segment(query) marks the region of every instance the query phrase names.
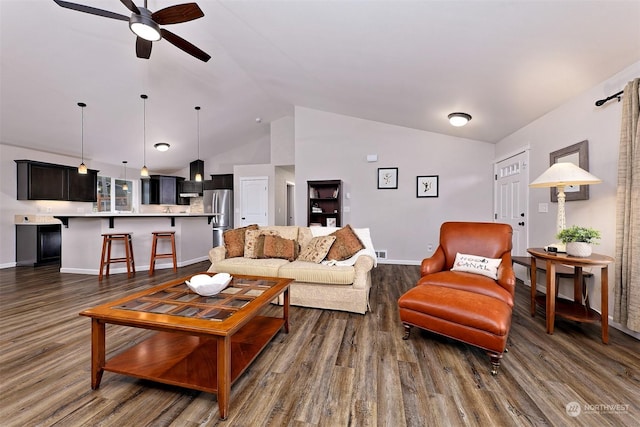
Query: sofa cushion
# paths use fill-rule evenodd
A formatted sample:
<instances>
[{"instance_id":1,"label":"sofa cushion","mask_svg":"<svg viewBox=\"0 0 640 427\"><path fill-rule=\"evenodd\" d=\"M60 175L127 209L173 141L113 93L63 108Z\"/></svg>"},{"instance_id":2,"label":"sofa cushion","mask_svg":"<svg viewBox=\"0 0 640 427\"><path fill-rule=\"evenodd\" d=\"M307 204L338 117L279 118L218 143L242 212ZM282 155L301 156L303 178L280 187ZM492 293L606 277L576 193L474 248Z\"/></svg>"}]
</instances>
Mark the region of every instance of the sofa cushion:
<instances>
[{"instance_id":1,"label":"sofa cushion","mask_svg":"<svg viewBox=\"0 0 640 427\"><path fill-rule=\"evenodd\" d=\"M264 258L264 236L269 235L278 235L278 232L274 230L246 230L245 236L244 257L249 258Z\"/></svg>"},{"instance_id":2,"label":"sofa cushion","mask_svg":"<svg viewBox=\"0 0 640 427\"><path fill-rule=\"evenodd\" d=\"M453 265L451 269L453 271L460 271L483 275L496 280L497 278L497 271L502 259L495 259L482 256L465 254L463 253L456 253L456 257Z\"/></svg>"},{"instance_id":3,"label":"sofa cushion","mask_svg":"<svg viewBox=\"0 0 640 427\"><path fill-rule=\"evenodd\" d=\"M302 249L297 259L301 261L304 261L316 263L320 263L327 255L336 238L335 236L320 236L312 238L308 244Z\"/></svg>"},{"instance_id":4,"label":"sofa cushion","mask_svg":"<svg viewBox=\"0 0 640 427\"><path fill-rule=\"evenodd\" d=\"M332 233L331 235L336 236L336 240L331 247L326 259L340 261L350 258L365 247L348 223L346 226Z\"/></svg>"},{"instance_id":5,"label":"sofa cushion","mask_svg":"<svg viewBox=\"0 0 640 427\"><path fill-rule=\"evenodd\" d=\"M282 265L288 264L288 260L274 258L264 259L255 259L240 257L228 258L215 263L215 272L225 272L233 275L237 274L244 275L251 275L273 277L278 277L278 272Z\"/></svg>"},{"instance_id":6,"label":"sofa cushion","mask_svg":"<svg viewBox=\"0 0 640 427\"><path fill-rule=\"evenodd\" d=\"M298 238L298 233L299 227L295 226L260 226L259 229L262 230L269 230L274 231L281 237L286 239L297 240Z\"/></svg>"},{"instance_id":7,"label":"sofa cushion","mask_svg":"<svg viewBox=\"0 0 640 427\"><path fill-rule=\"evenodd\" d=\"M297 260L281 266L278 273L278 277L290 278L296 281L303 282L323 284L332 284L349 285L353 284L355 277L355 271L354 267L348 266L331 266L304 261Z\"/></svg>"},{"instance_id":8,"label":"sofa cushion","mask_svg":"<svg viewBox=\"0 0 640 427\"><path fill-rule=\"evenodd\" d=\"M497 284L496 281L485 276L466 272L444 271L426 275L417 281L417 285L432 285L452 288L471 292L502 300L513 308L514 300L513 295L508 291Z\"/></svg>"},{"instance_id":9,"label":"sofa cushion","mask_svg":"<svg viewBox=\"0 0 640 427\"><path fill-rule=\"evenodd\" d=\"M248 226L225 231L223 235L226 251L226 258L241 257L244 255L245 235L246 230L254 230L259 228L256 224L253 224Z\"/></svg>"},{"instance_id":10,"label":"sofa cushion","mask_svg":"<svg viewBox=\"0 0 640 427\"><path fill-rule=\"evenodd\" d=\"M263 250L265 258L278 258L285 259L289 261L293 261L297 258L299 250L297 240L286 239L278 236L264 235L264 243Z\"/></svg>"}]
</instances>

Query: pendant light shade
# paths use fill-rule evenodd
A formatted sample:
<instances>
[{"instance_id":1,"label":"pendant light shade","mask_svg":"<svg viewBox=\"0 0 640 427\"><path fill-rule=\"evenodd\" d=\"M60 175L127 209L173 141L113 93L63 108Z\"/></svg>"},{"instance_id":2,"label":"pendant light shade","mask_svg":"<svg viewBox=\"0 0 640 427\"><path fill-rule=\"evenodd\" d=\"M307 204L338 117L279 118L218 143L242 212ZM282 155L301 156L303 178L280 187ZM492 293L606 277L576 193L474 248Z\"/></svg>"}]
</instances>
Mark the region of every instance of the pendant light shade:
<instances>
[{"instance_id":1,"label":"pendant light shade","mask_svg":"<svg viewBox=\"0 0 640 427\"><path fill-rule=\"evenodd\" d=\"M127 183L126 174L127 167L126 166L128 162L125 160L126 161L122 161L124 170L124 183L122 187L122 190L126 192L128 191L128 187Z\"/></svg>"},{"instance_id":2,"label":"pendant light shade","mask_svg":"<svg viewBox=\"0 0 640 427\"><path fill-rule=\"evenodd\" d=\"M199 115L201 107L200 106L196 106L195 108L197 117L197 158L198 162L200 160L199 156L200 134L200 124ZM202 171L198 171L195 176L195 181L197 182L201 182L202 180Z\"/></svg>"},{"instance_id":3,"label":"pendant light shade","mask_svg":"<svg viewBox=\"0 0 640 427\"><path fill-rule=\"evenodd\" d=\"M78 168L78 173L85 175L88 173L87 167L84 163L84 109L86 106L86 104L80 101L77 105L81 108L81 163Z\"/></svg>"},{"instance_id":4,"label":"pendant light shade","mask_svg":"<svg viewBox=\"0 0 640 427\"><path fill-rule=\"evenodd\" d=\"M140 174L142 178L149 178L149 172L146 166L146 99L149 97L145 94L141 94L140 96L143 100L143 166Z\"/></svg>"}]
</instances>

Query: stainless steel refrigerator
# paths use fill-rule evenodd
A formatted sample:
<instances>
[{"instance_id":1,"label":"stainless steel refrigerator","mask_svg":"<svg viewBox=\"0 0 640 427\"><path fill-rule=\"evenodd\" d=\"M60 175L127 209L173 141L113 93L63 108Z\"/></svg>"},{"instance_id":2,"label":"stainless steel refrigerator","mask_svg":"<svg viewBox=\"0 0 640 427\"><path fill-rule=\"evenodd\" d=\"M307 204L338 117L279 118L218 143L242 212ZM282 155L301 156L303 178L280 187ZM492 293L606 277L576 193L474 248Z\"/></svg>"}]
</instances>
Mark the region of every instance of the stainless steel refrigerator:
<instances>
[{"instance_id":1,"label":"stainless steel refrigerator","mask_svg":"<svg viewBox=\"0 0 640 427\"><path fill-rule=\"evenodd\" d=\"M204 190L203 194L204 212L218 214L213 216L212 220L213 230L213 247L219 246L224 243L223 236L224 231L233 229L233 220L234 216L233 207L233 191L226 189L220 189L218 190Z\"/></svg>"}]
</instances>

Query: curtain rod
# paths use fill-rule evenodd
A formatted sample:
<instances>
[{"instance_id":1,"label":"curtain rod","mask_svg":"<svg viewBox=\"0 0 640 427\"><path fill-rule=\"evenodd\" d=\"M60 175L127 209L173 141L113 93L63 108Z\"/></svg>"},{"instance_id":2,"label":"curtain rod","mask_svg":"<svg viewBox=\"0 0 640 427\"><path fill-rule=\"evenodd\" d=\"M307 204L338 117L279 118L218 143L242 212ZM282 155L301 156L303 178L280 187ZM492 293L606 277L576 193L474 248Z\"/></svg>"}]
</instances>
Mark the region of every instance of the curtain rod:
<instances>
[{"instance_id":1,"label":"curtain rod","mask_svg":"<svg viewBox=\"0 0 640 427\"><path fill-rule=\"evenodd\" d=\"M617 98L619 103L621 99L621 95L623 94L624 90L622 90L604 99L599 100L595 102L595 105L599 107L600 106L601 106L610 100Z\"/></svg>"}]
</instances>

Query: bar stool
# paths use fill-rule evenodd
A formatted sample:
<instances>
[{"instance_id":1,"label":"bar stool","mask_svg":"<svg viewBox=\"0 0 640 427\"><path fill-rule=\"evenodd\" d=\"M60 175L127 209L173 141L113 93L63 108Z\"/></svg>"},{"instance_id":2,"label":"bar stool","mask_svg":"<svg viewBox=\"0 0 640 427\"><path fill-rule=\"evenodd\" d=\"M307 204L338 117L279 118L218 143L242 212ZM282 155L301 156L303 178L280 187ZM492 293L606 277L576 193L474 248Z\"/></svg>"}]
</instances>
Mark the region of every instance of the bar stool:
<instances>
[{"instance_id":1,"label":"bar stool","mask_svg":"<svg viewBox=\"0 0 640 427\"><path fill-rule=\"evenodd\" d=\"M154 231L152 233L153 237L150 262L149 275L150 276L154 274L155 267L155 263L156 259L161 258L172 258L173 262L173 271L177 272L176 248L175 245L175 231ZM158 239L166 239L170 239L171 243L171 252L158 254L157 251L157 247Z\"/></svg>"},{"instance_id":2,"label":"bar stool","mask_svg":"<svg viewBox=\"0 0 640 427\"><path fill-rule=\"evenodd\" d=\"M106 264L106 276L109 276L110 268L110 264L114 263L125 262L127 267L127 276L128 278L135 274L135 264L132 243L132 233L126 232L122 233L106 233L102 234L103 240L100 266L99 281L101 281L103 277L103 271ZM111 258L112 242L121 240L124 244L125 257Z\"/></svg>"}]
</instances>

